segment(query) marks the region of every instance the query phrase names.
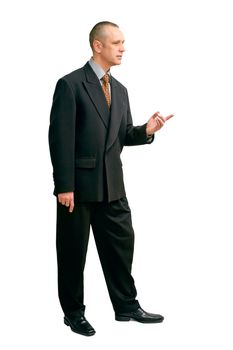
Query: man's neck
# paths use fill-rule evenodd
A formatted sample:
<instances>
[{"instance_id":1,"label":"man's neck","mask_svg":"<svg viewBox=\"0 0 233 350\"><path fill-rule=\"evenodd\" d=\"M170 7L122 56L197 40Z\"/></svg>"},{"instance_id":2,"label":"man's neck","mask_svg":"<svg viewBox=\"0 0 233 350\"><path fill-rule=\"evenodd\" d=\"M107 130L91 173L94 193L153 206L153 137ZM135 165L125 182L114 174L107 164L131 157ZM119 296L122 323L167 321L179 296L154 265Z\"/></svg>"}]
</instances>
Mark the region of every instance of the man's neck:
<instances>
[{"instance_id":1,"label":"man's neck","mask_svg":"<svg viewBox=\"0 0 233 350\"><path fill-rule=\"evenodd\" d=\"M108 73L111 67L111 66L108 65L101 60L98 58L100 57L92 56L92 58L96 64L97 64L106 72L104 73Z\"/></svg>"}]
</instances>

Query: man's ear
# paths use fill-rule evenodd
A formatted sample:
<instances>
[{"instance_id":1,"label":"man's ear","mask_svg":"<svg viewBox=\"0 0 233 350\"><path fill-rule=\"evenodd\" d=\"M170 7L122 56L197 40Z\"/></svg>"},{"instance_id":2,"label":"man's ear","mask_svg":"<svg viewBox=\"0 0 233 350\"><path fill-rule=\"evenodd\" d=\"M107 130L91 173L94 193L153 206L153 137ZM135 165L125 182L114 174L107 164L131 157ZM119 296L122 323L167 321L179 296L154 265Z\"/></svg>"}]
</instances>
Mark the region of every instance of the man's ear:
<instances>
[{"instance_id":1,"label":"man's ear","mask_svg":"<svg viewBox=\"0 0 233 350\"><path fill-rule=\"evenodd\" d=\"M99 40L95 39L93 42L93 48L96 53L101 53L103 45L102 44Z\"/></svg>"}]
</instances>

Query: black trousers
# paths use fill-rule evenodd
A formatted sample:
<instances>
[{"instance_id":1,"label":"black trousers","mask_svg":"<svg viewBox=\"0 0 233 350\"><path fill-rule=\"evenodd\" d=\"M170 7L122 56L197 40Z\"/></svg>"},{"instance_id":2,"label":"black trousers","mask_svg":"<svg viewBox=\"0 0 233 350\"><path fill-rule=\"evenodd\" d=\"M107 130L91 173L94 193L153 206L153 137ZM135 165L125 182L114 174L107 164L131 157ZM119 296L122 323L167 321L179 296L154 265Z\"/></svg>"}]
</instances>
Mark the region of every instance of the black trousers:
<instances>
[{"instance_id":1,"label":"black trousers","mask_svg":"<svg viewBox=\"0 0 233 350\"><path fill-rule=\"evenodd\" d=\"M130 209L126 197L110 202L98 202L76 203L73 213L69 213L68 208L58 203L57 204L57 250L58 272L58 290L60 302L65 315L69 315L83 313L85 309L84 303L83 286L83 273L85 265L90 228L91 226L93 232L99 256L113 307L117 313L136 310L139 306L136 296L136 290L131 271L133 257L134 243L134 232L132 226Z\"/></svg>"}]
</instances>

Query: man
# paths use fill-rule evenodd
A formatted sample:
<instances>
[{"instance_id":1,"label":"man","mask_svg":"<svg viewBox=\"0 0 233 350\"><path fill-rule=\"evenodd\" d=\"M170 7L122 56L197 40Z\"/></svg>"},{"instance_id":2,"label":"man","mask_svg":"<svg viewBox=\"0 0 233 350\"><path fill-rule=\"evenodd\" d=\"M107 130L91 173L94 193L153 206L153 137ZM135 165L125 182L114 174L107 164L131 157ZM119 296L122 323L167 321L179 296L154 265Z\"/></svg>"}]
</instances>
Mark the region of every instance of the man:
<instances>
[{"instance_id":1,"label":"man","mask_svg":"<svg viewBox=\"0 0 233 350\"><path fill-rule=\"evenodd\" d=\"M88 336L94 335L95 331L86 319L84 314L85 308L83 301L83 277L90 227L91 225L112 304L115 312L115 319L119 321L126 321L133 320L144 323L155 323L164 321L162 316L145 312L140 306L136 298L136 290L131 272L134 243L134 233L131 221L131 214L126 197L123 180L122 166L120 158L120 154L124 145L130 146L151 143L155 132L159 130L172 115L163 118L158 112L153 115L145 125L133 127L127 92L126 88L110 75L110 67L120 64L124 51L124 38L122 32L116 24L109 22L100 22L94 26L90 33L90 43L93 53L92 59L81 68L67 75L59 80L55 90L51 112L49 135L49 141L55 187L54 193L57 197L57 238L58 284L59 298L64 314L64 321L74 332Z\"/></svg>"}]
</instances>

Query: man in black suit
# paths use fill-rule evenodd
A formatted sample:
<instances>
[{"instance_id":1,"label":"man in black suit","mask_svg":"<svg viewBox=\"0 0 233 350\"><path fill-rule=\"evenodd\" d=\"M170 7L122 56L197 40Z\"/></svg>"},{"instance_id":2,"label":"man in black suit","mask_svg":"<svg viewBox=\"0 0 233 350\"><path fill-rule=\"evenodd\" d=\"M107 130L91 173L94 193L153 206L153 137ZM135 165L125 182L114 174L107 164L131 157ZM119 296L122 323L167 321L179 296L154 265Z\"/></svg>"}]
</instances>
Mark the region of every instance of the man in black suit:
<instances>
[{"instance_id":1,"label":"man in black suit","mask_svg":"<svg viewBox=\"0 0 233 350\"><path fill-rule=\"evenodd\" d=\"M56 85L51 112L49 135L49 141L55 187L54 193L57 197L57 240L58 284L59 298L65 316L64 321L74 332L89 336L95 334L95 330L86 319L84 315L85 307L83 301L83 277L90 227L92 228L101 263L111 300L115 313L115 319L119 321L135 320L144 323L155 323L164 321L162 316L145 312L140 306L136 298L136 290L131 271L133 257L134 239L134 233L131 221L131 214L126 197L123 180L122 166L120 156L123 146L130 146L152 143L154 132L158 131L171 116L163 117L158 112L153 115L145 125L133 127L127 91L125 87L110 75L110 67L120 64L124 50L124 38L122 32L116 24L109 22L100 22L94 26L90 33L90 43L93 53L92 59L81 68L61 78Z\"/></svg>"}]
</instances>

